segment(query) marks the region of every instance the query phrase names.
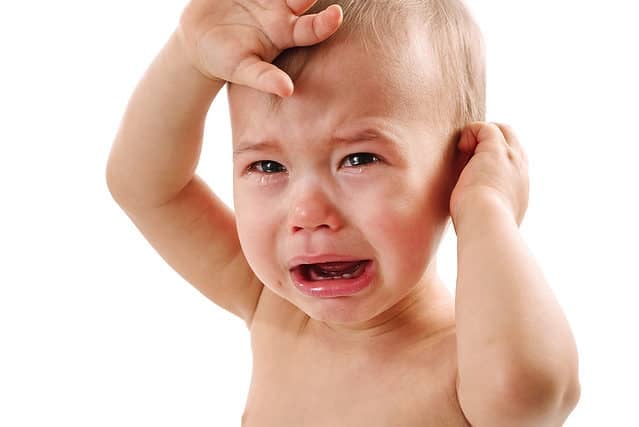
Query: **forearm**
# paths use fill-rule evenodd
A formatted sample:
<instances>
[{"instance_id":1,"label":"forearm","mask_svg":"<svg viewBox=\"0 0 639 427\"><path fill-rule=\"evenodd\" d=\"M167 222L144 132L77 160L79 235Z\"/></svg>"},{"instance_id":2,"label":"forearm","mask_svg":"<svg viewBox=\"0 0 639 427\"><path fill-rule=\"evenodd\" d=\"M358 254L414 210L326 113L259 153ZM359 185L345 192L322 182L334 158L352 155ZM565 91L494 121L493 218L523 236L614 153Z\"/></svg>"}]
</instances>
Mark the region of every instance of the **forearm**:
<instances>
[{"instance_id":1,"label":"forearm","mask_svg":"<svg viewBox=\"0 0 639 427\"><path fill-rule=\"evenodd\" d=\"M175 32L152 63L133 93L112 147L107 167L107 182L112 193L120 203L142 205L156 205L164 202L179 192L192 178L199 158L206 115L212 102L225 82L208 79L189 64Z\"/></svg>"},{"instance_id":2,"label":"forearm","mask_svg":"<svg viewBox=\"0 0 639 427\"><path fill-rule=\"evenodd\" d=\"M454 223L458 239L458 270L456 294L456 311L459 375L462 386L475 391L498 389L506 393L514 393L523 399L542 390L567 391L565 386L573 390L577 382L577 354L575 342L567 321L544 276L527 247L511 214L498 204L484 203Z\"/></svg>"}]
</instances>

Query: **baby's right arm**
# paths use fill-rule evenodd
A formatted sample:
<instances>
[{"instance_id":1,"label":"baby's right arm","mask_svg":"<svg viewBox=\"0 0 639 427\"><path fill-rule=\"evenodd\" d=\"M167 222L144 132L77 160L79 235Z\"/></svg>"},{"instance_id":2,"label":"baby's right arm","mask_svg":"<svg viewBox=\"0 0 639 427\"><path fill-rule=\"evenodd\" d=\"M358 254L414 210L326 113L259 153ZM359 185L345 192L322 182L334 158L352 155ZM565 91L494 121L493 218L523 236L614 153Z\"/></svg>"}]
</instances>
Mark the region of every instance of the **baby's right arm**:
<instances>
[{"instance_id":1,"label":"baby's right arm","mask_svg":"<svg viewBox=\"0 0 639 427\"><path fill-rule=\"evenodd\" d=\"M232 213L215 195L201 178L194 174L199 158L206 115L212 101L226 81L285 96L291 95L293 88L290 77L270 63L280 52L288 47L309 45L321 42L335 32L341 23L341 8L332 6L317 15L298 16L312 6L316 0L273 0L269 2L241 2L234 0L192 0L183 13L178 27L149 68L135 90L116 136L106 169L108 187L113 197L149 242L168 263L191 284L219 306L241 317L249 326L261 291L262 285L251 270L241 250Z\"/></svg>"}]
</instances>

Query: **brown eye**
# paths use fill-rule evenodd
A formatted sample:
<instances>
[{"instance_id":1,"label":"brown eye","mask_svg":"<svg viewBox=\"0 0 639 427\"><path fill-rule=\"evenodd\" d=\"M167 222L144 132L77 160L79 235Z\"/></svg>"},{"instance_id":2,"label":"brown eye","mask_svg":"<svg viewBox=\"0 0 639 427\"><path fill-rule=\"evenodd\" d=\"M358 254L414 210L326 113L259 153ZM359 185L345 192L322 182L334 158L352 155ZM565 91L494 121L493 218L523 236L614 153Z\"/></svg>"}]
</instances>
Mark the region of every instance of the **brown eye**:
<instances>
[{"instance_id":1,"label":"brown eye","mask_svg":"<svg viewBox=\"0 0 639 427\"><path fill-rule=\"evenodd\" d=\"M369 153L355 153L350 155L345 158L343 164L348 167L353 167L362 166L371 163L375 163L381 161L378 157L373 154Z\"/></svg>"}]
</instances>

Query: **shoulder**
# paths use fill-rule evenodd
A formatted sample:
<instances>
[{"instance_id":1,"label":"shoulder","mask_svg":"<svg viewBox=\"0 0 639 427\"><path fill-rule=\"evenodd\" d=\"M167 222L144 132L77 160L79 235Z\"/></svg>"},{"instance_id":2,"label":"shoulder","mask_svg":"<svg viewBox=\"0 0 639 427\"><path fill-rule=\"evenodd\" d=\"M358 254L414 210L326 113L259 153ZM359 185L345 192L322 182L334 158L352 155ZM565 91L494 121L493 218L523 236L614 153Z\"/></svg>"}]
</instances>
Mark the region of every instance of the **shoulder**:
<instances>
[{"instance_id":1,"label":"shoulder","mask_svg":"<svg viewBox=\"0 0 639 427\"><path fill-rule=\"evenodd\" d=\"M280 331L285 333L288 330L302 331L308 322L309 316L292 303L273 292L268 286L263 285L260 295L252 315L250 322L247 322L252 335L256 335L264 332L264 327L268 326L270 330L275 327Z\"/></svg>"}]
</instances>

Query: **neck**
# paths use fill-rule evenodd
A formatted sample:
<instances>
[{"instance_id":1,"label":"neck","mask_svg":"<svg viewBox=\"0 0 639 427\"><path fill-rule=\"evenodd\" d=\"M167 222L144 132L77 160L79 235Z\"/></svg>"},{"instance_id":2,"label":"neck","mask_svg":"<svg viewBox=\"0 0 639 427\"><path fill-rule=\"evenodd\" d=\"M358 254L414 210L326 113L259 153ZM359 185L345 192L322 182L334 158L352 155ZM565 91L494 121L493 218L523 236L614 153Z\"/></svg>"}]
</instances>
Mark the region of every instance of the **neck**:
<instances>
[{"instance_id":1,"label":"neck","mask_svg":"<svg viewBox=\"0 0 639 427\"><path fill-rule=\"evenodd\" d=\"M394 345L410 342L422 342L444 330L449 330L455 325L454 306L454 300L450 293L436 274L434 262L421 280L408 294L387 310L367 321L356 324L337 324L309 319L307 328L315 338L330 345L346 344L356 347L361 347L369 351L373 347L387 348Z\"/></svg>"}]
</instances>

